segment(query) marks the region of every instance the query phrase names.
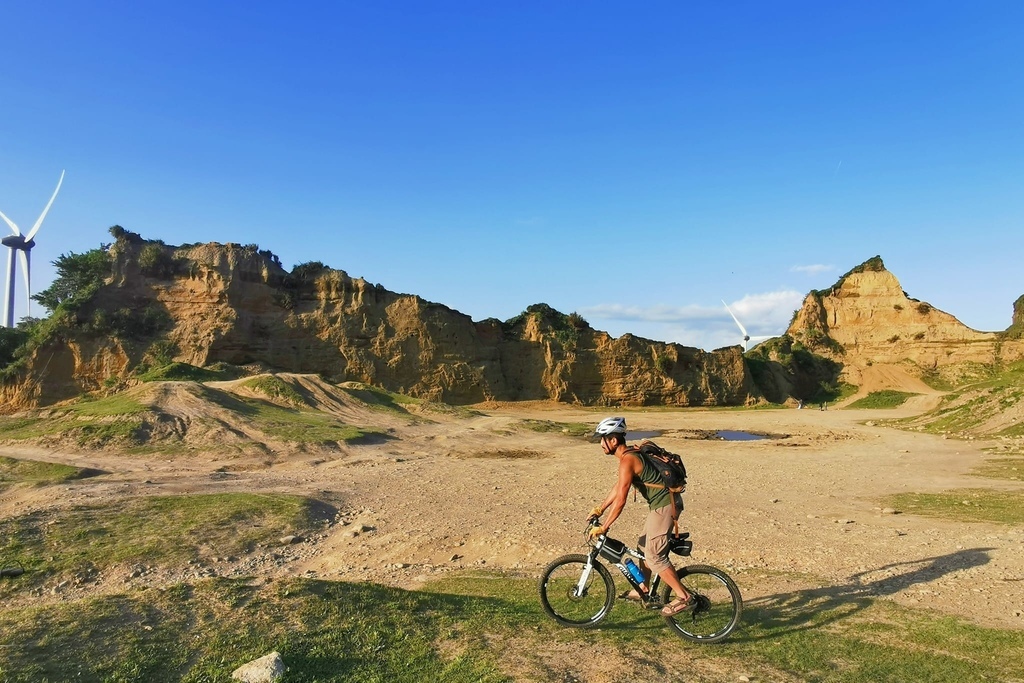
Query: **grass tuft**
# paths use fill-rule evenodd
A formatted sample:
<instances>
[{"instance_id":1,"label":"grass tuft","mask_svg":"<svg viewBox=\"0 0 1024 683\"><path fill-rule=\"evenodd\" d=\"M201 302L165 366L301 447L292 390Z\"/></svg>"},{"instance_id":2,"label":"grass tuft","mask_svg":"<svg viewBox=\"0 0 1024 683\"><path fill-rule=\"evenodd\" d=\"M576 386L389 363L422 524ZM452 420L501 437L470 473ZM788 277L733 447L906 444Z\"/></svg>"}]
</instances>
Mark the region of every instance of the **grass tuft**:
<instances>
[{"instance_id":1,"label":"grass tuft","mask_svg":"<svg viewBox=\"0 0 1024 683\"><path fill-rule=\"evenodd\" d=\"M290 385L278 377L271 375L264 375L243 381L242 386L263 394L272 399L280 399L294 406L305 406L306 402L298 392Z\"/></svg>"},{"instance_id":2,"label":"grass tuft","mask_svg":"<svg viewBox=\"0 0 1024 683\"><path fill-rule=\"evenodd\" d=\"M152 369L138 376L142 382L166 381L185 381L202 382L223 380L232 378L231 373L202 368L181 362L174 362L167 365Z\"/></svg>"},{"instance_id":3,"label":"grass tuft","mask_svg":"<svg viewBox=\"0 0 1024 683\"><path fill-rule=\"evenodd\" d=\"M981 489L962 489L940 493L901 493L887 498L886 505L909 513L968 522L991 522L1005 524L1024 524L1024 491L996 491Z\"/></svg>"},{"instance_id":4,"label":"grass tuft","mask_svg":"<svg viewBox=\"0 0 1024 683\"><path fill-rule=\"evenodd\" d=\"M686 644L670 633L659 616L619 601L599 630L582 631L560 628L540 611L534 579L466 572L412 592L373 584L293 579L254 586L243 580L211 579L200 583L37 607L13 607L0 612L0 650L6 655L0 675L13 683L42 680L195 681L227 680L234 668L274 650L280 652L288 668L287 681L502 682L516 680L580 680L583 670L566 652L597 651L605 653L605 667L613 662L658 679L732 681L756 671L759 679L859 683L893 681L1017 680L1024 665L1024 633L973 626L957 619L904 608L853 585L815 587L766 595L748 602L741 628L722 644L704 647Z\"/></svg>"},{"instance_id":5,"label":"grass tuft","mask_svg":"<svg viewBox=\"0 0 1024 683\"><path fill-rule=\"evenodd\" d=\"M86 476L86 470L68 465L11 458L0 456L0 491L7 485L21 483L39 486L61 483Z\"/></svg>"},{"instance_id":6,"label":"grass tuft","mask_svg":"<svg viewBox=\"0 0 1024 683\"><path fill-rule=\"evenodd\" d=\"M308 529L324 514L322 504L300 496L232 493L228 494L147 497L124 500L111 505L78 507L56 513L38 513L0 521L0 557L18 557L28 572L23 582L34 585L72 575L85 570L98 571L120 563L151 562L167 565L182 564L207 552L222 554L245 554L258 544L272 541L282 535ZM0 595L14 589L13 584L0 584Z\"/></svg>"},{"instance_id":7,"label":"grass tuft","mask_svg":"<svg viewBox=\"0 0 1024 683\"><path fill-rule=\"evenodd\" d=\"M885 390L870 393L845 407L855 409L887 409L896 408L902 405L911 397L918 394L891 390Z\"/></svg>"}]
</instances>

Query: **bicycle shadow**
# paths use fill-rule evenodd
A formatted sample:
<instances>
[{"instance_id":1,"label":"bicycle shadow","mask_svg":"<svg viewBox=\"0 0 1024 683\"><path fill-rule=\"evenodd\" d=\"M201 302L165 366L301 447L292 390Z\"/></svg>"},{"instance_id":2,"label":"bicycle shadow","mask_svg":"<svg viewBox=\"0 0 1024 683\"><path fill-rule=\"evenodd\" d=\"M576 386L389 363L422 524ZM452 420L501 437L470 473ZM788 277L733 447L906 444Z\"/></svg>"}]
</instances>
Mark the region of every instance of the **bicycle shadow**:
<instances>
[{"instance_id":1,"label":"bicycle shadow","mask_svg":"<svg viewBox=\"0 0 1024 683\"><path fill-rule=\"evenodd\" d=\"M995 548L973 548L935 557L892 563L851 575L845 584L798 590L761 597L746 602L743 621L747 626L732 639L739 641L752 641L777 638L781 635L812 629L817 629L850 617L867 608L878 598L896 594L918 584L923 584L954 572L984 565L991 561L988 552ZM755 625L766 634L751 634L749 628Z\"/></svg>"}]
</instances>

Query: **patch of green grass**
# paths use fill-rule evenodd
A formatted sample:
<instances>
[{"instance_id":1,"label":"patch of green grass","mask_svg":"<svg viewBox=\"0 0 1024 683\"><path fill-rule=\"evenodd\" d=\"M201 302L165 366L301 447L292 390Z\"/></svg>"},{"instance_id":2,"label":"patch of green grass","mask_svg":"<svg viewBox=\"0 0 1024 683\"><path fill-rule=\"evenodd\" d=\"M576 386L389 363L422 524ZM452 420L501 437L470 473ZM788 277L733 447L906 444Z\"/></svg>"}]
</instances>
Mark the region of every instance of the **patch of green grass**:
<instances>
[{"instance_id":1,"label":"patch of green grass","mask_svg":"<svg viewBox=\"0 0 1024 683\"><path fill-rule=\"evenodd\" d=\"M1024 492L1016 491L996 491L981 489L962 489L940 493L903 493L892 496L887 499L886 505L903 511L907 513L970 522L990 522L1006 524L1024 524Z\"/></svg>"},{"instance_id":2,"label":"patch of green grass","mask_svg":"<svg viewBox=\"0 0 1024 683\"><path fill-rule=\"evenodd\" d=\"M859 386L844 382L839 384L839 393L834 400L834 402L842 401L855 395L859 390Z\"/></svg>"},{"instance_id":3,"label":"patch of green grass","mask_svg":"<svg viewBox=\"0 0 1024 683\"><path fill-rule=\"evenodd\" d=\"M887 409L899 407L911 397L918 394L891 390L882 390L884 391L871 392L866 396L846 406L847 408L856 409Z\"/></svg>"},{"instance_id":4,"label":"patch of green grass","mask_svg":"<svg viewBox=\"0 0 1024 683\"><path fill-rule=\"evenodd\" d=\"M385 430L372 427L358 427L342 423L328 414L311 411L277 409L261 406L255 420L256 426L267 434L289 441L304 443L319 443L323 444L353 442L360 440L372 435L381 436L386 434Z\"/></svg>"},{"instance_id":5,"label":"patch of green grass","mask_svg":"<svg viewBox=\"0 0 1024 683\"><path fill-rule=\"evenodd\" d=\"M143 423L142 415L151 409L129 396L119 394L101 399L83 399L62 408L45 417L0 418L0 439L23 440L62 435L72 438L82 447L99 447L111 443L138 444Z\"/></svg>"},{"instance_id":6,"label":"patch of green grass","mask_svg":"<svg viewBox=\"0 0 1024 683\"><path fill-rule=\"evenodd\" d=\"M12 418L0 416L0 439L20 440L33 438L53 432L53 421L34 417L26 417Z\"/></svg>"},{"instance_id":7,"label":"patch of green grass","mask_svg":"<svg viewBox=\"0 0 1024 683\"><path fill-rule=\"evenodd\" d=\"M250 416L254 424L265 433L285 440L303 443L341 443L357 441L371 435L385 435L383 429L359 427L345 424L328 414L311 410L289 409L261 402L251 402L256 412Z\"/></svg>"},{"instance_id":8,"label":"patch of green grass","mask_svg":"<svg viewBox=\"0 0 1024 683\"><path fill-rule=\"evenodd\" d=\"M381 388L364 384L348 383L348 386L340 387L344 392L371 407L407 414L406 406L417 406L423 404L422 400L397 393L391 392Z\"/></svg>"},{"instance_id":9,"label":"patch of green grass","mask_svg":"<svg viewBox=\"0 0 1024 683\"><path fill-rule=\"evenodd\" d=\"M62 464L10 458L0 456L0 491L7 484L25 483L39 486L60 483L82 477L85 470Z\"/></svg>"},{"instance_id":10,"label":"patch of green grass","mask_svg":"<svg viewBox=\"0 0 1024 683\"><path fill-rule=\"evenodd\" d=\"M1017 362L999 372L990 371L984 381L977 382L945 396L940 406L921 419L914 420L913 424L923 424L926 431L932 433L970 433L1005 411L1018 405L1024 398L1024 362ZM995 436L1024 436L1024 423L1016 423L996 432Z\"/></svg>"},{"instance_id":11,"label":"patch of green grass","mask_svg":"<svg viewBox=\"0 0 1024 683\"><path fill-rule=\"evenodd\" d=\"M619 600L599 630L562 629L540 611L535 579L468 573L447 577L416 592L370 584L288 579L254 587L243 580L221 579L41 607L12 607L0 612L0 649L6 657L0 676L14 683L45 680L192 681L227 680L233 669L271 651L279 651L288 667L286 681L327 681L493 683L516 680L570 680L580 675L571 658L543 658L550 650L601 652L671 680L733 681L754 670L759 680L798 680L843 683L1000 681L1019 680L1024 664L1024 632L984 628L928 612L904 608L853 585L815 587L772 594L748 602L739 630L716 646L689 645L670 632L659 616ZM709 665L694 669L695 658Z\"/></svg>"},{"instance_id":12,"label":"patch of green grass","mask_svg":"<svg viewBox=\"0 0 1024 683\"><path fill-rule=\"evenodd\" d=\"M1016 481L1024 481L1024 458L994 458L986 461L981 465L973 470L971 474L982 477L1011 480Z\"/></svg>"},{"instance_id":13,"label":"patch of green grass","mask_svg":"<svg viewBox=\"0 0 1024 683\"><path fill-rule=\"evenodd\" d=\"M116 394L111 396L98 399L83 399L67 406L68 411L74 415L84 417L109 417L129 415L135 415L148 412L150 408L137 401L133 397L123 394Z\"/></svg>"},{"instance_id":14,"label":"patch of green grass","mask_svg":"<svg viewBox=\"0 0 1024 683\"><path fill-rule=\"evenodd\" d=\"M255 377L245 381L241 385L263 394L273 399L280 399L296 406L303 406L307 404L299 393L290 385L278 377L271 375L262 375L264 376Z\"/></svg>"},{"instance_id":15,"label":"patch of green grass","mask_svg":"<svg viewBox=\"0 0 1024 683\"><path fill-rule=\"evenodd\" d=\"M57 513L38 513L0 521L0 557L18 557L28 571L22 583L36 584L87 569L101 570L117 563L149 562L167 565L181 564L200 555L203 545L216 554L242 554L250 551L259 543L272 541L285 534L306 530L324 513L322 505L301 496L232 493L224 494L143 497L123 500L110 505L77 507ZM0 595L16 589L13 584L0 584Z\"/></svg>"},{"instance_id":16,"label":"patch of green grass","mask_svg":"<svg viewBox=\"0 0 1024 683\"><path fill-rule=\"evenodd\" d=\"M533 419L524 419L519 421L519 425L529 430L544 433L561 433L571 437L589 436L595 428L591 425L582 423L568 423L545 420Z\"/></svg>"},{"instance_id":17,"label":"patch of green grass","mask_svg":"<svg viewBox=\"0 0 1024 683\"><path fill-rule=\"evenodd\" d=\"M1024 662L1024 633L979 627L956 619L904 608L886 600L869 599L857 594L857 586L798 591L769 597L751 604L744 615L745 626L730 647L757 671L758 665L787 673L799 680L859 683L917 681L954 683L966 680L1015 680Z\"/></svg>"},{"instance_id":18,"label":"patch of green grass","mask_svg":"<svg viewBox=\"0 0 1024 683\"><path fill-rule=\"evenodd\" d=\"M204 398L244 417L256 428L268 435L299 443L333 444L358 441L369 436L382 436L387 433L380 428L351 426L341 422L330 414L309 409L283 407L263 400L237 397L229 393L204 386L202 394Z\"/></svg>"},{"instance_id":19,"label":"patch of green grass","mask_svg":"<svg viewBox=\"0 0 1024 683\"><path fill-rule=\"evenodd\" d=\"M167 381L184 381L203 382L231 379L230 373L220 372L210 369L202 368L185 363L174 362L167 365L152 369L138 376L142 382Z\"/></svg>"},{"instance_id":20,"label":"patch of green grass","mask_svg":"<svg viewBox=\"0 0 1024 683\"><path fill-rule=\"evenodd\" d=\"M0 617L0 637L8 662L0 673L6 681L79 680L83 671L87 680L120 681L177 681L192 682L229 680L232 669L274 650L280 652L288 668L287 681L364 681L368 683L437 681L495 683L512 680L499 671L479 629L508 631L509 627L525 627L527 610L495 599L406 591L373 585L300 580L279 582L263 587L251 587L240 581L216 580L141 594L96 598L76 604L39 609L6 610Z\"/></svg>"}]
</instances>

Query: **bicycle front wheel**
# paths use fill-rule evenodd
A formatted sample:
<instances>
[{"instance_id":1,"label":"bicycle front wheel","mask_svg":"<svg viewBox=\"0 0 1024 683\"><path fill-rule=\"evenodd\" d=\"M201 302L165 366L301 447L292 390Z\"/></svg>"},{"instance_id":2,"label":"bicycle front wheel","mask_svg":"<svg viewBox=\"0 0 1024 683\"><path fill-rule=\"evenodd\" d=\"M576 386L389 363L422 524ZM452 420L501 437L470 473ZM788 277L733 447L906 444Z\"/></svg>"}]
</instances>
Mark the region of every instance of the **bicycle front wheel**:
<instances>
[{"instance_id":1,"label":"bicycle front wheel","mask_svg":"<svg viewBox=\"0 0 1024 683\"><path fill-rule=\"evenodd\" d=\"M545 612L563 626L582 628L593 627L610 612L615 596L613 579L606 567L595 560L592 564L589 575L583 579L589 557L580 553L558 557L544 569L538 584L541 602Z\"/></svg>"},{"instance_id":2,"label":"bicycle front wheel","mask_svg":"<svg viewBox=\"0 0 1024 683\"><path fill-rule=\"evenodd\" d=\"M742 597L737 586L725 572L715 567L703 565L694 565L677 569L677 574L684 587L697 600L692 607L666 620L681 637L692 642L705 643L719 642L728 636L738 624L742 611ZM663 584L661 594L663 603L668 604L675 596L668 584Z\"/></svg>"}]
</instances>

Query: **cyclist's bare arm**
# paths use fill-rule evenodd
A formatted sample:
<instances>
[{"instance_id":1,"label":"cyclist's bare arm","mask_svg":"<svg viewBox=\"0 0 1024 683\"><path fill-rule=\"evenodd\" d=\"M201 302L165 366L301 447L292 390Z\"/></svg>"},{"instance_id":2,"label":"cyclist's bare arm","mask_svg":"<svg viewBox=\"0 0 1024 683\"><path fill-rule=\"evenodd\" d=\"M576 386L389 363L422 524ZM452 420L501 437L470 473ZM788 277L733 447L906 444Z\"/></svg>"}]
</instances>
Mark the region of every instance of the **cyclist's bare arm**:
<instances>
[{"instance_id":1,"label":"cyclist's bare arm","mask_svg":"<svg viewBox=\"0 0 1024 683\"><path fill-rule=\"evenodd\" d=\"M619 459L618 477L608 496L600 507L609 513L603 524L607 530L621 513L625 505L634 476L639 474L638 469L642 469L642 462L634 455L630 453Z\"/></svg>"}]
</instances>

